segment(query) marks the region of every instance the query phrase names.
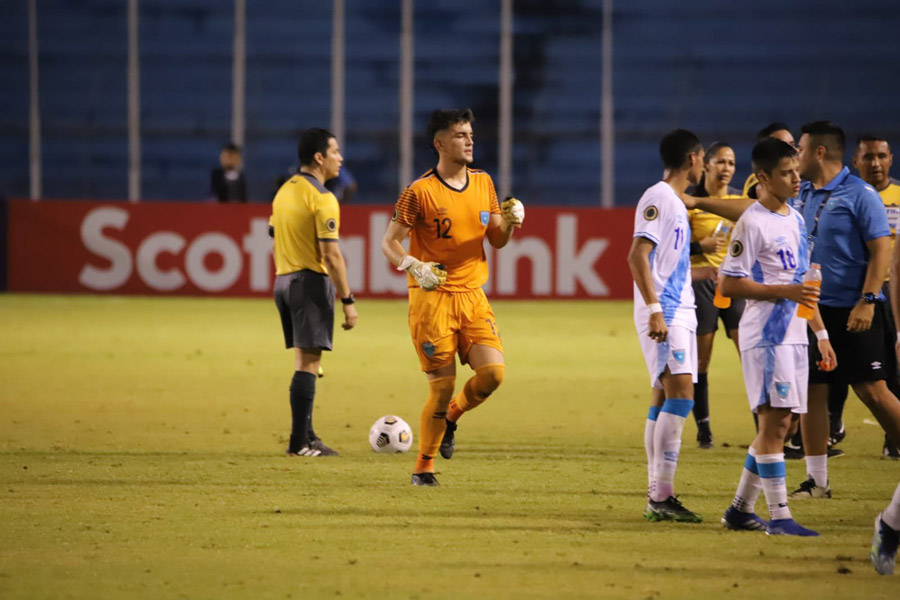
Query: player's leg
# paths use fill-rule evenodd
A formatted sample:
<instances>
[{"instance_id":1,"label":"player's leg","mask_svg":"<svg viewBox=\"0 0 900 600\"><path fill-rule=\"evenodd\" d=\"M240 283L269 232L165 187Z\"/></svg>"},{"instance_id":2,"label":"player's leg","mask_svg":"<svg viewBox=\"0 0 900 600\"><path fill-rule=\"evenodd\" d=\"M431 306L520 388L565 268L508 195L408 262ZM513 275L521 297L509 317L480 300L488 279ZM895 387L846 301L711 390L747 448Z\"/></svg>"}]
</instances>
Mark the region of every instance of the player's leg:
<instances>
[{"instance_id":1,"label":"player's leg","mask_svg":"<svg viewBox=\"0 0 900 600\"><path fill-rule=\"evenodd\" d=\"M896 349L897 332L890 301L890 294L889 286L886 282L881 290L887 300L875 309L883 310L883 323L885 359L884 363L886 371L885 376L888 388L895 397L900 398L900 370L898 370L898 363ZM885 458L900 459L900 445L891 442L886 433L882 453Z\"/></svg>"},{"instance_id":2,"label":"player's leg","mask_svg":"<svg viewBox=\"0 0 900 600\"><path fill-rule=\"evenodd\" d=\"M845 431L842 420L843 411L848 397L850 386L844 382L831 384L829 387L827 404L828 405L830 432L829 437L829 447L835 446L845 438Z\"/></svg>"},{"instance_id":3,"label":"player's leg","mask_svg":"<svg viewBox=\"0 0 900 600\"><path fill-rule=\"evenodd\" d=\"M856 383L852 384L854 391L873 414L886 433L889 441L895 445L900 445L900 402L888 388L885 380L878 380Z\"/></svg>"},{"instance_id":4,"label":"player's leg","mask_svg":"<svg viewBox=\"0 0 900 600\"><path fill-rule=\"evenodd\" d=\"M694 386L694 405L692 410L697 429L697 443L700 448L709 449L713 447L710 419L708 379L708 374L714 339L718 326L718 318L723 311L714 305L715 287L717 282L707 279L699 281L694 281L692 285L694 290L696 307L697 327L697 352L698 356L697 371L697 380Z\"/></svg>"},{"instance_id":5,"label":"player's leg","mask_svg":"<svg viewBox=\"0 0 900 600\"><path fill-rule=\"evenodd\" d=\"M665 401L665 395L664 391L661 387L652 389L651 401L646 421L645 421L644 444L647 457L648 475L648 500L652 495L652 491L654 479L654 465L655 461L654 440L655 429L659 414Z\"/></svg>"},{"instance_id":6,"label":"player's leg","mask_svg":"<svg viewBox=\"0 0 900 600\"><path fill-rule=\"evenodd\" d=\"M311 428L313 408L316 390L317 372L321 363L321 350L295 348L295 369L290 388L290 400L292 415L292 429L288 454L313 457L320 456L338 456L337 452L323 445Z\"/></svg>"},{"instance_id":7,"label":"player's leg","mask_svg":"<svg viewBox=\"0 0 900 600\"><path fill-rule=\"evenodd\" d=\"M810 384L808 390L808 413L800 415L800 425L803 441L807 478L798 488L791 493L791 497L796 499L817 498L831 498L831 491L828 484L827 445L830 428L827 406L828 392L828 384Z\"/></svg>"},{"instance_id":8,"label":"player's leg","mask_svg":"<svg viewBox=\"0 0 900 600\"><path fill-rule=\"evenodd\" d=\"M456 371L455 358L456 351L455 334L450 308L454 294L438 292L428 292L418 289L411 289L409 320L411 334L421 366L427 377L429 388L428 396L421 412L416 464L413 470L412 483L419 486L433 486L438 484L434 474L434 460L444 434L447 410L453 395Z\"/></svg>"},{"instance_id":9,"label":"player's leg","mask_svg":"<svg viewBox=\"0 0 900 600\"><path fill-rule=\"evenodd\" d=\"M694 386L694 403L692 411L697 428L697 442L699 447L705 449L713 449L713 443L710 420L708 377L708 373L715 335L715 331L709 333L697 334L698 369L697 382Z\"/></svg>"},{"instance_id":10,"label":"player's leg","mask_svg":"<svg viewBox=\"0 0 900 600\"><path fill-rule=\"evenodd\" d=\"M782 450L784 438L791 420L791 413L789 408L778 408L765 405L759 408L760 430L754 443L757 455L757 463L764 493L766 497L770 518L766 531L771 535L794 535L807 537L819 535L818 534L797 524L793 519L788 506L785 460Z\"/></svg>"},{"instance_id":11,"label":"player's leg","mask_svg":"<svg viewBox=\"0 0 900 600\"><path fill-rule=\"evenodd\" d=\"M463 315L458 336L460 363L469 365L475 374L467 380L462 389L451 401L447 415L446 427L440 449L441 456L446 459L450 459L455 451L455 435L459 419L466 413L473 410L484 403L500 386L505 376L505 359L496 319L483 291L479 290L466 294L455 294L456 308L459 314Z\"/></svg>"},{"instance_id":12,"label":"player's leg","mask_svg":"<svg viewBox=\"0 0 900 600\"><path fill-rule=\"evenodd\" d=\"M755 514L755 505L762 489L762 485L757 462L757 448L761 431L758 427L756 436L748 449L738 486L732 504L724 513L721 522L727 529L749 531L760 531L765 530L767 523ZM757 415L761 403L766 407L765 384L765 348L752 348L741 352L742 371L751 411Z\"/></svg>"},{"instance_id":13,"label":"player's leg","mask_svg":"<svg viewBox=\"0 0 900 600\"><path fill-rule=\"evenodd\" d=\"M426 373L429 385L429 394L420 416L420 425L417 458L412 477L412 484L419 486L433 486L438 484L434 474L434 459L437 453L445 431L447 408L453 395L455 380L456 363L452 363L441 368Z\"/></svg>"},{"instance_id":14,"label":"player's leg","mask_svg":"<svg viewBox=\"0 0 900 600\"><path fill-rule=\"evenodd\" d=\"M691 373L672 374L667 366L665 372L660 377L666 397L660 410L653 433L653 478L650 498L643 516L649 520L672 520L682 522L701 522L703 517L685 508L675 496L674 489L674 481L680 452L682 435L685 421L692 409L693 377ZM673 328L670 328L669 333L671 339Z\"/></svg>"},{"instance_id":15,"label":"player's leg","mask_svg":"<svg viewBox=\"0 0 900 600\"><path fill-rule=\"evenodd\" d=\"M875 518L875 532L870 552L870 560L878 573L884 575L891 575L894 571L897 553L900 545L900 485L898 485L894 492L892 500L888 507Z\"/></svg>"},{"instance_id":16,"label":"player's leg","mask_svg":"<svg viewBox=\"0 0 900 600\"><path fill-rule=\"evenodd\" d=\"M831 343L837 355L837 368L827 373L817 367L822 358L818 350L817 340L812 332L808 330L808 356L807 365L809 376L807 414L801 414L799 423L807 474L807 479L796 489L791 492L790 497L794 499L831 498L831 492L828 481L828 439L830 431L828 408L828 390L830 384L845 382L852 366L846 363L852 362L855 349L846 331L846 320L850 310L824 306L820 306L820 312L827 330L831 337Z\"/></svg>"},{"instance_id":17,"label":"player's leg","mask_svg":"<svg viewBox=\"0 0 900 600\"><path fill-rule=\"evenodd\" d=\"M791 422L791 412L803 414L808 408L808 349L802 345L772 346L761 349L765 353L763 372L763 386L759 395L760 404L758 409L760 428L754 443L758 469L771 517L765 532L770 535L818 536L818 534L797 524L792 518L788 505L785 460L782 450L783 441Z\"/></svg>"}]
</instances>

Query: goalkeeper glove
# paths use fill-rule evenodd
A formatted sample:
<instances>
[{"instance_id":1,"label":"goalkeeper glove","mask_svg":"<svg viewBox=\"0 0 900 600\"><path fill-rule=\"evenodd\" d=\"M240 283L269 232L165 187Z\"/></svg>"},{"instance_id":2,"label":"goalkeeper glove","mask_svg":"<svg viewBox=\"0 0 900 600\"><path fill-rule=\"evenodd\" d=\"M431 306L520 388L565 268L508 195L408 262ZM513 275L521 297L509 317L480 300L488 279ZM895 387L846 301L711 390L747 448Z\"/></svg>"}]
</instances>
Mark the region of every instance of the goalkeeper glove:
<instances>
[{"instance_id":1,"label":"goalkeeper glove","mask_svg":"<svg viewBox=\"0 0 900 600\"><path fill-rule=\"evenodd\" d=\"M525 212L524 205L517 199L509 195L501 204L501 215L510 225L517 226L521 226L525 217Z\"/></svg>"},{"instance_id":2,"label":"goalkeeper glove","mask_svg":"<svg viewBox=\"0 0 900 600\"><path fill-rule=\"evenodd\" d=\"M427 291L433 291L445 283L447 276L445 268L442 264L431 262L423 262L416 259L409 255L406 255L398 266L397 270L405 271L409 273L421 288Z\"/></svg>"}]
</instances>

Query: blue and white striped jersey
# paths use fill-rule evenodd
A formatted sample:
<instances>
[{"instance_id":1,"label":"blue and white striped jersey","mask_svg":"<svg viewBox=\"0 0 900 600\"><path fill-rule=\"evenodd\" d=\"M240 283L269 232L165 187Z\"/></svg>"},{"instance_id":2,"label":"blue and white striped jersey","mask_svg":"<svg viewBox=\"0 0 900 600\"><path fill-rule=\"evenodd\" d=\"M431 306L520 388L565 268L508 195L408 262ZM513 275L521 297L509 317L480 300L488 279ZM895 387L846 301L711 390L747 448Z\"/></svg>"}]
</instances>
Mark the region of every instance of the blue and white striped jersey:
<instances>
[{"instance_id":1,"label":"blue and white striped jersey","mask_svg":"<svg viewBox=\"0 0 900 600\"><path fill-rule=\"evenodd\" d=\"M690 243L691 235L688 213L683 203L672 187L667 182L659 182L645 191L638 204L635 215L634 236L645 238L656 244L649 257L654 287L667 325L681 325L693 331L696 327L695 300L691 281L690 258ZM636 283L634 289L635 321L646 323L648 311Z\"/></svg>"},{"instance_id":2,"label":"blue and white striped jersey","mask_svg":"<svg viewBox=\"0 0 900 600\"><path fill-rule=\"evenodd\" d=\"M798 211L790 207L787 215L771 212L757 201L745 211L733 230L729 251L720 272L726 276L743 278L750 277L756 282L768 285L781 285L802 282L809 267L808 239L804 219ZM796 316L797 306L795 302L783 299L773 302L748 299L739 326L739 342L741 351L756 347L808 343L806 331L807 321Z\"/></svg>"}]
</instances>

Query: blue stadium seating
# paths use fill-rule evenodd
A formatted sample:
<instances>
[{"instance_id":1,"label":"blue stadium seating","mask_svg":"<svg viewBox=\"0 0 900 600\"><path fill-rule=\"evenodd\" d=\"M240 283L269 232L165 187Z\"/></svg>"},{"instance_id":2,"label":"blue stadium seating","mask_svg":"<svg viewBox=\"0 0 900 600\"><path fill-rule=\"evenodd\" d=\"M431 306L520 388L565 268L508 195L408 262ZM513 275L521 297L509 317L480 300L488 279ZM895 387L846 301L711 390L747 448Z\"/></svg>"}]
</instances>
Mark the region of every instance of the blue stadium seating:
<instances>
[{"instance_id":1,"label":"blue stadium seating","mask_svg":"<svg viewBox=\"0 0 900 600\"><path fill-rule=\"evenodd\" d=\"M656 148L662 132L675 127L693 128L704 142L729 140L738 152L738 180L748 173L747 155L757 129L776 118L797 127L804 121L829 117L843 124L851 138L864 131L877 130L900 144L900 81L890 70L900 59L892 25L900 20L900 2L828 0L760 0L751 4L700 0L686 5L663 0L644 0L638 3L615 2L614 30L615 174L616 203L630 206L660 174ZM597 205L600 195L600 102L602 67L602 0L515 0L513 184L517 194L535 204ZM209 172L231 131L233 2L218 0L140 0L142 194L145 199L201 200L209 197ZM40 0L39 17L44 195L122 199L127 195L126 3L109 0ZM296 165L296 133L309 126L330 124L332 3L269 0L247 3L247 75L245 164L252 200L269 201L275 179ZM422 135L429 112L437 107L471 106L477 115L476 165L496 173L498 124L499 1L431 0L415 4L415 173L428 169L434 160ZM392 202L403 182L398 181L400 2L346 1L346 94L345 163L359 181L358 202ZM0 186L0 195L28 194L28 107L27 0L0 1Z\"/></svg>"}]
</instances>

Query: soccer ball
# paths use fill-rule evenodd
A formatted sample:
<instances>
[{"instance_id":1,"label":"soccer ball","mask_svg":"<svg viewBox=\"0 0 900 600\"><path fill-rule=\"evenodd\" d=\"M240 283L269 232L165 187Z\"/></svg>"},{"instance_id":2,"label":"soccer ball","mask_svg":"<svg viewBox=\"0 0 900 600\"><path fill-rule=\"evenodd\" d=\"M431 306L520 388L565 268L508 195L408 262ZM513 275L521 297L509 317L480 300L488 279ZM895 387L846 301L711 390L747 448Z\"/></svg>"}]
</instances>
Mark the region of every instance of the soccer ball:
<instances>
[{"instance_id":1,"label":"soccer ball","mask_svg":"<svg viewBox=\"0 0 900 600\"><path fill-rule=\"evenodd\" d=\"M388 415L380 418L374 423L369 432L369 443L374 451L380 453L405 453L411 448L413 441L413 434L411 428L402 418L392 415Z\"/></svg>"}]
</instances>

